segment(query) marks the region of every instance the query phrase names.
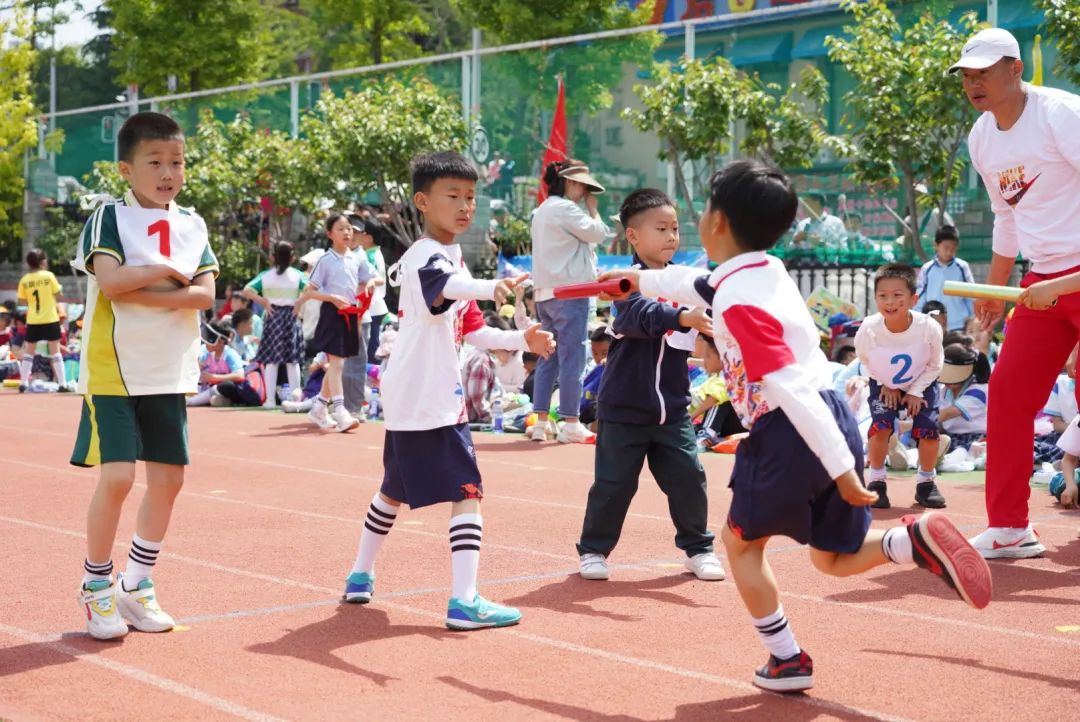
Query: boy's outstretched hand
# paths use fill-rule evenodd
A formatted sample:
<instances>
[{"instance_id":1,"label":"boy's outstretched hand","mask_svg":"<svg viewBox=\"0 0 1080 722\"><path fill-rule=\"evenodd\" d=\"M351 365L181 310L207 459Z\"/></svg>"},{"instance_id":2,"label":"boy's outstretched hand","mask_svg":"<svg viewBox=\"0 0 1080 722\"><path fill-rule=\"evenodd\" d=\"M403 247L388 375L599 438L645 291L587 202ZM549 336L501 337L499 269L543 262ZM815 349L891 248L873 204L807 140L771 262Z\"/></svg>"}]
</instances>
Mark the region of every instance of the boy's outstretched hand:
<instances>
[{"instance_id":1,"label":"boy's outstretched hand","mask_svg":"<svg viewBox=\"0 0 1080 722\"><path fill-rule=\"evenodd\" d=\"M849 470L835 480L840 495L843 500L853 506L867 506L877 501L878 495L864 487L853 470Z\"/></svg>"},{"instance_id":2,"label":"boy's outstretched hand","mask_svg":"<svg viewBox=\"0 0 1080 722\"><path fill-rule=\"evenodd\" d=\"M524 337L527 345L530 351L546 359L555 351L556 343L553 334L542 330L541 324L537 323L531 325L524 333Z\"/></svg>"},{"instance_id":3,"label":"boy's outstretched hand","mask_svg":"<svg viewBox=\"0 0 1080 722\"><path fill-rule=\"evenodd\" d=\"M525 273L513 278L506 278L499 280L495 288L494 296L494 300L497 307L501 307L506 301L509 296L513 295L514 290L529 278L529 274Z\"/></svg>"},{"instance_id":4,"label":"boy's outstretched hand","mask_svg":"<svg viewBox=\"0 0 1080 722\"><path fill-rule=\"evenodd\" d=\"M713 336L713 327L712 320L705 308L700 307L696 307L692 309L686 309L680 312L678 318L679 323L683 328L694 329L709 336Z\"/></svg>"},{"instance_id":5,"label":"boy's outstretched hand","mask_svg":"<svg viewBox=\"0 0 1080 722\"><path fill-rule=\"evenodd\" d=\"M622 300L632 294L640 291L640 269L619 269L602 273L597 277L596 281L603 281L614 279L624 278L628 280L630 284L630 288L625 294L615 295L604 293L599 296L600 300L611 301Z\"/></svg>"}]
</instances>

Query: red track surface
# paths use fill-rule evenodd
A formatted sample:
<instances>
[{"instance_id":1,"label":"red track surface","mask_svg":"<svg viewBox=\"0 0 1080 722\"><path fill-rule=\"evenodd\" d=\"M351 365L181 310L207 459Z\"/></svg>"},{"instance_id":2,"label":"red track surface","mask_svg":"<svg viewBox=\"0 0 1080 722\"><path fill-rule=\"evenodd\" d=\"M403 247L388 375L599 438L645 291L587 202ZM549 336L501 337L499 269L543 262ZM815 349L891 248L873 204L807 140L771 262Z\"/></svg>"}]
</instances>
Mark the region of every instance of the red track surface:
<instances>
[{"instance_id":1,"label":"red track surface","mask_svg":"<svg viewBox=\"0 0 1080 722\"><path fill-rule=\"evenodd\" d=\"M884 566L856 579L826 579L810 566L806 551L785 540L774 541L771 557L798 640L816 658L817 686L809 695L791 698L758 692L747 681L765 657L731 581L705 584L682 572L664 499L646 472L613 561L612 582L586 582L576 575L575 541L592 472L593 447L537 446L513 436L475 436L486 491L481 586L486 597L520 606L526 617L518 628L452 633L441 626L450 584L445 506L402 513L379 558L377 596L366 608L336 602L355 553L362 514L381 477L382 426L369 424L348 435L316 433L297 415L198 409L190 415L193 459L155 577L164 605L184 627L164 636L133 632L116 644L88 639L75 598L84 552L84 515L97 473L66 465L78 418L76 397L4 394L0 399L4 472L0 496L0 529L8 590L0 607L0 718L25 719L266 719L611 720L1028 720L1076 719L1080 677L1080 515L1055 510L1045 492L1033 491L1033 516L1051 552L1044 559L993 564L995 601L981 613L964 606L940 581L921 571ZM985 522L980 485L943 484L953 520L973 533ZM719 528L728 504L729 457L706 457L714 531ZM142 489L136 488L123 515L114 560L122 566ZM895 504L911 497L910 481L896 481L889 490ZM909 510L893 509L874 523L884 526Z\"/></svg>"}]
</instances>

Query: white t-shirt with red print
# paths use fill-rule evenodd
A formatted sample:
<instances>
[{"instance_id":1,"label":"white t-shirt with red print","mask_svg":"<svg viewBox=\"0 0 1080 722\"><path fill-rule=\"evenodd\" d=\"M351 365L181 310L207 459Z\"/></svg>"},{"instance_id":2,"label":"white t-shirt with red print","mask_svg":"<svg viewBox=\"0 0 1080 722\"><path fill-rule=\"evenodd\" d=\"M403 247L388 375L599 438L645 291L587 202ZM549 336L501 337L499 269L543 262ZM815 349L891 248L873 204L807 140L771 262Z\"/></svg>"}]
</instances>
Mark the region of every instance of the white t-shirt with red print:
<instances>
[{"instance_id":1,"label":"white t-shirt with red print","mask_svg":"<svg viewBox=\"0 0 1080 722\"><path fill-rule=\"evenodd\" d=\"M1018 254L1031 261L1033 272L1052 273L1080 266L1080 149L1080 96L1057 89L1024 84L1026 104L1020 117L1010 130L1000 130L992 113L986 112L975 123L969 135L968 142L972 164L982 177L988 191L994 213L993 252L1011 258Z\"/></svg>"}]
</instances>

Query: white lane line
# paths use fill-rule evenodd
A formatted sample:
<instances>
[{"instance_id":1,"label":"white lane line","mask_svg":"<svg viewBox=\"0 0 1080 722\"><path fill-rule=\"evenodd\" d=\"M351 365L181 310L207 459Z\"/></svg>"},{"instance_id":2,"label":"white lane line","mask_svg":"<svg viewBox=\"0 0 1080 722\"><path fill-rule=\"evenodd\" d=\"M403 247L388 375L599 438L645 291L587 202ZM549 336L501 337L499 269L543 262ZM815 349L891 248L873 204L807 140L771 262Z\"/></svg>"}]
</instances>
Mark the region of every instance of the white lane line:
<instances>
[{"instance_id":1,"label":"white lane line","mask_svg":"<svg viewBox=\"0 0 1080 722\"><path fill-rule=\"evenodd\" d=\"M63 643L58 635L43 635L0 622L0 633L20 640L26 643L42 645L62 654L73 657L75 661L93 665L141 683L179 696L204 705L217 711L255 722L280 722L281 718L264 713L213 695L183 683Z\"/></svg>"}]
</instances>

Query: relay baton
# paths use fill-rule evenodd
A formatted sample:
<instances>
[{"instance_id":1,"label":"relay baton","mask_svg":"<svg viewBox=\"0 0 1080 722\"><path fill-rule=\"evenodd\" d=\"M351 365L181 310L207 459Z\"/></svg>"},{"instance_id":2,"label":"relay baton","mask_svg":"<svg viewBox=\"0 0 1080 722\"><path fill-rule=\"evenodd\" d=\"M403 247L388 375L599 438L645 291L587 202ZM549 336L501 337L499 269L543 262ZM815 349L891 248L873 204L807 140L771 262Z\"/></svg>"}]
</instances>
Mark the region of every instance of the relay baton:
<instances>
[{"instance_id":1,"label":"relay baton","mask_svg":"<svg viewBox=\"0 0 1080 722\"><path fill-rule=\"evenodd\" d=\"M1016 303L1023 291L1021 288L954 281L944 281L943 293L948 296L957 296L981 299L999 300ZM1051 305L1056 305L1056 299Z\"/></svg>"},{"instance_id":2,"label":"relay baton","mask_svg":"<svg viewBox=\"0 0 1080 722\"><path fill-rule=\"evenodd\" d=\"M616 296L620 296L629 292L631 288L631 281L626 278L613 278L603 281L597 281L563 286L554 289L554 298L559 299L585 298L605 294Z\"/></svg>"}]
</instances>

